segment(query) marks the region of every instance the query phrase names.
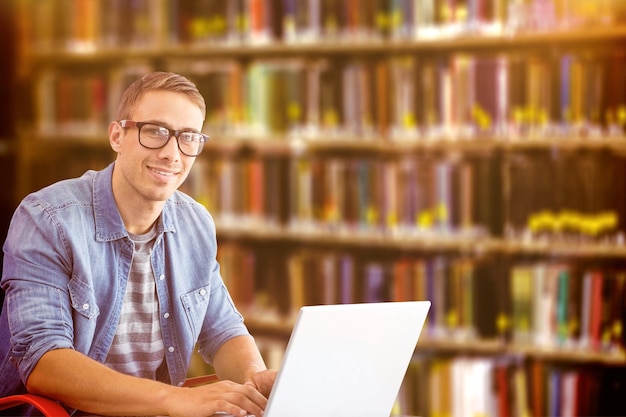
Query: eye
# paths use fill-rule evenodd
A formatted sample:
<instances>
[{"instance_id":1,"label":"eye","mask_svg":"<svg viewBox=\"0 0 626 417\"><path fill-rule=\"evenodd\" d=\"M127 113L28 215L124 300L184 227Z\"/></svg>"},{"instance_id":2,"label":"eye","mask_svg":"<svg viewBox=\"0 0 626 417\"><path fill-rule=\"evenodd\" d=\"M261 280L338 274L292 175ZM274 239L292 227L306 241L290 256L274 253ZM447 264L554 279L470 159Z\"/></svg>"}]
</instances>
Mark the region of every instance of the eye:
<instances>
[{"instance_id":1,"label":"eye","mask_svg":"<svg viewBox=\"0 0 626 417\"><path fill-rule=\"evenodd\" d=\"M182 139L187 142L191 142L198 143L202 142L202 135L192 132L182 132L180 135L181 139Z\"/></svg>"},{"instance_id":2,"label":"eye","mask_svg":"<svg viewBox=\"0 0 626 417\"><path fill-rule=\"evenodd\" d=\"M144 125L143 129L145 133L153 136L163 137L167 137L169 135L169 131L167 129L160 126L154 125Z\"/></svg>"}]
</instances>

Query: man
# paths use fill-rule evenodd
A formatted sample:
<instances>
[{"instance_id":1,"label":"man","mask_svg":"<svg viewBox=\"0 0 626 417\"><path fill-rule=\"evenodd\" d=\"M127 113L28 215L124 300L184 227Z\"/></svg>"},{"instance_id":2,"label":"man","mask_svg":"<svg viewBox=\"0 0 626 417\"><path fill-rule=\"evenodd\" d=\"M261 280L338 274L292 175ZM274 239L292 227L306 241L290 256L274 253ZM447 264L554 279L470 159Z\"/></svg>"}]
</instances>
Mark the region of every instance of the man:
<instances>
[{"instance_id":1,"label":"man","mask_svg":"<svg viewBox=\"0 0 626 417\"><path fill-rule=\"evenodd\" d=\"M204 207L177 190L187 176L207 137L201 133L206 110L204 100L193 83L175 73L155 72L136 81L123 93L115 122L109 123L109 143L117 155L114 163L101 171L88 171L80 178L62 181L26 197L15 211L4 247L4 266L1 284L7 295L0 319L0 396L27 391L56 399L68 407L90 414L128 415L206 416L221 411L237 415L252 414L261 416L277 372L267 369L223 283L216 258L215 223ZM212 364L221 382L194 388L181 388L195 344L206 361Z\"/></svg>"}]
</instances>

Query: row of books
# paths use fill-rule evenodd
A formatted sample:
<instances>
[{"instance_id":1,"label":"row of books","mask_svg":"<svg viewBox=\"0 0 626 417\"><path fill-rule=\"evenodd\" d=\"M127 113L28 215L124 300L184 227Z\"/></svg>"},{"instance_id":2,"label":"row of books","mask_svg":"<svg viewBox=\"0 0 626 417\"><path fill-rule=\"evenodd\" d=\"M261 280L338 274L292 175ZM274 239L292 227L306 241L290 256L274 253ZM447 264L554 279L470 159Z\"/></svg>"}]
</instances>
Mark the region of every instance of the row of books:
<instances>
[{"instance_id":1,"label":"row of books","mask_svg":"<svg viewBox=\"0 0 626 417\"><path fill-rule=\"evenodd\" d=\"M313 156L292 161L290 168L290 226L295 229L306 230L317 229L321 226L329 230L372 231L409 234L421 231L442 234L462 234L479 236L490 233L491 210L493 201L480 194L480 184L488 183L494 174L488 162L483 160L458 160L442 158L406 158L390 161L375 157L340 157L334 158Z\"/></svg>"},{"instance_id":2,"label":"row of books","mask_svg":"<svg viewBox=\"0 0 626 417\"><path fill-rule=\"evenodd\" d=\"M614 191L626 186L626 159L621 155L604 152L593 153L582 150L566 151L544 150L538 151L509 153L504 160L505 186L504 184L503 206L505 225L504 235L508 238L517 239L533 238L567 242L586 241L600 241L618 243L624 240L626 200L622 194Z\"/></svg>"},{"instance_id":3,"label":"row of books","mask_svg":"<svg viewBox=\"0 0 626 417\"><path fill-rule=\"evenodd\" d=\"M483 138L507 140L534 138L623 138L626 133L626 74L619 70L626 65L626 51L618 50L608 54L593 54L586 52L564 53L549 56L531 53L492 56L460 54L435 58L420 58L414 55L380 58L350 58L346 60L295 58L258 59L246 64L236 60L179 59L167 61L163 69L184 74L197 84L207 103L206 132L214 137L227 136L344 139L363 141L429 141L441 139L470 139ZM114 117L113 103L117 103L119 92L131 81L154 68L149 62L130 62L107 72L98 69L82 72L65 69L48 69L37 76L38 127L41 133L61 132L78 134L100 128Z\"/></svg>"},{"instance_id":4,"label":"row of books","mask_svg":"<svg viewBox=\"0 0 626 417\"><path fill-rule=\"evenodd\" d=\"M287 203L290 193L286 159L277 156L255 157L240 157L212 155L206 158L200 158L196 161L192 172L180 190L191 195L204 205L224 226L237 223L257 227L261 225L270 226L283 226L289 218Z\"/></svg>"},{"instance_id":5,"label":"row of books","mask_svg":"<svg viewBox=\"0 0 626 417\"><path fill-rule=\"evenodd\" d=\"M509 282L511 298L512 337L516 344L530 344L538 346L558 346L582 348L597 351L624 347L625 336L622 331L622 326L626 317L626 309L624 311L626 274L623 270L589 269L580 270L571 264L540 264L516 265L511 269Z\"/></svg>"},{"instance_id":6,"label":"row of books","mask_svg":"<svg viewBox=\"0 0 626 417\"><path fill-rule=\"evenodd\" d=\"M561 364L557 362L547 363L541 360L523 360L512 357L502 357L494 358L464 355L453 357L441 356L418 350L411 361L393 408L393 415L447 416L454 417L475 416L494 417L517 416L537 417L552 416L609 416L626 415L626 409L622 401L625 383L623 367L611 366ZM281 365L286 347L286 341L257 334L255 339L269 368L278 369ZM202 363L198 363L193 376L213 372Z\"/></svg>"},{"instance_id":7,"label":"row of books","mask_svg":"<svg viewBox=\"0 0 626 417\"><path fill-rule=\"evenodd\" d=\"M304 43L330 40L359 41L429 39L465 35L497 35L533 31L563 30L600 25L616 25L626 21L626 7L618 0L534 0L530 1L508 0L357 0L340 1L332 0L234 0L223 2L203 0L49 0L44 2L31 0L23 5L22 15L36 48L64 48L75 51L91 51L109 47L134 47L159 46L165 44L184 44L296 42Z\"/></svg>"},{"instance_id":8,"label":"row of books","mask_svg":"<svg viewBox=\"0 0 626 417\"><path fill-rule=\"evenodd\" d=\"M224 229L231 226L265 230L269 228L306 235L314 233L341 233L366 237L427 238L432 237L463 238L502 237L513 242L532 239L544 242L562 242L570 245L598 243L622 247L626 228L626 196L613 190L626 188L626 160L619 155L593 154L584 151L561 155L555 160L553 150L528 155L524 152L508 156L524 168L514 169L507 165L502 169L498 158L486 156L453 157L444 154L368 155L351 154L295 156L268 154L217 153L199 158L182 189L206 206ZM114 159L113 153L102 151L107 146L95 147L79 142L74 145L60 148L43 147L27 168L27 174L19 179L30 184L26 192L45 186L56 180L80 175L87 170L102 168Z\"/></svg>"},{"instance_id":9,"label":"row of books","mask_svg":"<svg viewBox=\"0 0 626 417\"><path fill-rule=\"evenodd\" d=\"M313 248L285 250L282 254L268 249L258 252L243 245L223 241L218 256L226 282L236 303L248 316L291 317L304 305L417 300L430 300L432 305L422 337L445 340L498 339L512 342L514 346L616 354L624 351L626 336L622 331L626 318L626 273L622 267L593 267L584 265L544 263L503 265L494 260L438 255L405 255L374 259L370 255L338 250L334 251Z\"/></svg>"},{"instance_id":10,"label":"row of books","mask_svg":"<svg viewBox=\"0 0 626 417\"><path fill-rule=\"evenodd\" d=\"M532 137L623 137L626 124L626 76L619 70L626 62L626 52L619 50L608 54L596 54L586 51L543 55L539 53L485 55L455 54L434 58L418 57L410 54L388 58L350 58L344 61L328 59L258 59L245 68L238 62L219 63L178 60L170 67L195 81L209 100L208 129L215 132L236 133L238 128L250 135L286 134L299 136L350 137L361 140L387 138L395 140L491 137L510 139Z\"/></svg>"},{"instance_id":11,"label":"row of books","mask_svg":"<svg viewBox=\"0 0 626 417\"><path fill-rule=\"evenodd\" d=\"M512 152L502 158L493 154L476 154L416 153L387 155L348 153L327 154L323 152L289 156L236 153L212 154L198 160L183 189L202 202L225 227L230 224L271 225L301 232L337 232L360 233L381 236L504 236L513 240L539 240L620 245L626 231L626 196L613 192L626 186L626 157L610 152L573 151L558 153L552 150Z\"/></svg>"},{"instance_id":12,"label":"row of books","mask_svg":"<svg viewBox=\"0 0 626 417\"><path fill-rule=\"evenodd\" d=\"M79 71L59 70L48 68L38 73L34 85L34 111L36 132L43 137L76 137L84 139L95 138L101 138L108 129L108 124L115 119L117 108L122 93L131 83L145 74L155 70L153 66L146 62L133 62L132 64L112 67L105 70L99 69L88 71Z\"/></svg>"},{"instance_id":13,"label":"row of books","mask_svg":"<svg viewBox=\"0 0 626 417\"><path fill-rule=\"evenodd\" d=\"M625 382L623 368L583 367L574 367L535 361L524 362L514 358L486 358L474 357L436 358L428 356L417 356L410 364L398 400L402 414L432 416L478 416L493 417L516 416L540 417L547 416L575 416L624 415L626 409L623 404Z\"/></svg>"},{"instance_id":14,"label":"row of books","mask_svg":"<svg viewBox=\"0 0 626 417\"><path fill-rule=\"evenodd\" d=\"M270 225L279 226L304 233L319 232L343 232L373 234L413 235L419 234L483 236L495 234L500 226L497 222L497 191L488 192L483 185L493 182L498 170L491 160L481 158L420 157L412 156L395 159L386 159L376 156L326 156L312 155L290 159L273 156L246 156L218 155L196 161L194 172L185 185L185 190L200 201L226 226L230 224Z\"/></svg>"}]
</instances>

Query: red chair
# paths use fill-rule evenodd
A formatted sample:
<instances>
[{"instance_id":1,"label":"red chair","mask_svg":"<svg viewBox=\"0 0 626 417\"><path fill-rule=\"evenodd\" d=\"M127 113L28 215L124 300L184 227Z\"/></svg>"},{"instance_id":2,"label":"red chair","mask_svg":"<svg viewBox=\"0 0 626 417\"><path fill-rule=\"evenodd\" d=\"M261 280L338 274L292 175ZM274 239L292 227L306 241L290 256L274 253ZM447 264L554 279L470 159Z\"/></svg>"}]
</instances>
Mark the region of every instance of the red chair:
<instances>
[{"instance_id":1,"label":"red chair","mask_svg":"<svg viewBox=\"0 0 626 417\"><path fill-rule=\"evenodd\" d=\"M64 417L69 415L65 409L58 402L39 395L31 394L18 394L0 398L0 411L26 404L32 405L46 417Z\"/></svg>"},{"instance_id":2,"label":"red chair","mask_svg":"<svg viewBox=\"0 0 626 417\"><path fill-rule=\"evenodd\" d=\"M51 399L39 395L31 394L18 394L5 397L0 397L0 411L5 410L22 405L29 404L33 406L42 413L45 417L69 417L69 415L65 409L57 402ZM205 375L203 376L193 377L186 380L183 386L190 387L201 385L214 382L218 380L217 375Z\"/></svg>"}]
</instances>

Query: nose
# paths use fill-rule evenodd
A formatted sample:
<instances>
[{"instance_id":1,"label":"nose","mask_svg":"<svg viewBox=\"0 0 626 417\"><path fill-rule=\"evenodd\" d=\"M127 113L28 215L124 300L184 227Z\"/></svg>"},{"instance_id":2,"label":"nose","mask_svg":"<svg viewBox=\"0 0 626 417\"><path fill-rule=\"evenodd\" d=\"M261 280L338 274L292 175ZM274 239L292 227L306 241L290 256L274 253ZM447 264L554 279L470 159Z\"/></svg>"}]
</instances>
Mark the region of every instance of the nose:
<instances>
[{"instance_id":1,"label":"nose","mask_svg":"<svg viewBox=\"0 0 626 417\"><path fill-rule=\"evenodd\" d=\"M163 147L159 149L159 158L167 160L171 162L177 162L180 158L181 153L179 149L177 139L173 133L168 139L168 142Z\"/></svg>"}]
</instances>

